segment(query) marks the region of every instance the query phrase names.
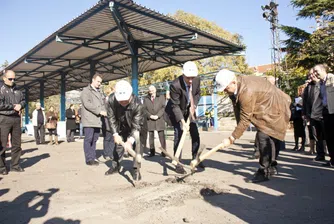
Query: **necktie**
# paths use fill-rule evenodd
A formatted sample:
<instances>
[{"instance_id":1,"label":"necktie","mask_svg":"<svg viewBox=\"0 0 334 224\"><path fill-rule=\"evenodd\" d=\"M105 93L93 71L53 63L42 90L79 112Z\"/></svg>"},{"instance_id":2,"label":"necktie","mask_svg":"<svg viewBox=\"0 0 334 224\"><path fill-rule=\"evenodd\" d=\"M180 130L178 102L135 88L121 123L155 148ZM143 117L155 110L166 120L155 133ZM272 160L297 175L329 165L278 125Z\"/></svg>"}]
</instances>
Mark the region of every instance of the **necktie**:
<instances>
[{"instance_id":1,"label":"necktie","mask_svg":"<svg viewBox=\"0 0 334 224\"><path fill-rule=\"evenodd\" d=\"M195 112L195 108L193 96L192 91L192 86L191 84L189 89L187 90L189 90L188 94L189 92L190 106L190 115L193 121L194 119L195 121L195 115L194 117Z\"/></svg>"},{"instance_id":2,"label":"necktie","mask_svg":"<svg viewBox=\"0 0 334 224\"><path fill-rule=\"evenodd\" d=\"M152 96L151 99L152 103L154 103L154 96Z\"/></svg>"}]
</instances>

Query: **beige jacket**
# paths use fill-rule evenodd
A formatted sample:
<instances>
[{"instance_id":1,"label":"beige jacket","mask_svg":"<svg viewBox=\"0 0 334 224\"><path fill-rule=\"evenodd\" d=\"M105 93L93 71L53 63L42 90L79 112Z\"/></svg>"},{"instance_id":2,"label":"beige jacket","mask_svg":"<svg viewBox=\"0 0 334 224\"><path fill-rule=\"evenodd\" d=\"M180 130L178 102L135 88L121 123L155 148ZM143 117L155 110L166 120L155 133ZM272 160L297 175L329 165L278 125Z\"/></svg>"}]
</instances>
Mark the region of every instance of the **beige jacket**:
<instances>
[{"instance_id":1,"label":"beige jacket","mask_svg":"<svg viewBox=\"0 0 334 224\"><path fill-rule=\"evenodd\" d=\"M252 76L243 76L237 78L237 91L236 102L240 107L240 121L232 134L232 136L236 139L240 138L243 133L251 123L260 131L270 136L283 141L284 140L291 113L290 109L291 99L289 96L273 85L262 77Z\"/></svg>"}]
</instances>

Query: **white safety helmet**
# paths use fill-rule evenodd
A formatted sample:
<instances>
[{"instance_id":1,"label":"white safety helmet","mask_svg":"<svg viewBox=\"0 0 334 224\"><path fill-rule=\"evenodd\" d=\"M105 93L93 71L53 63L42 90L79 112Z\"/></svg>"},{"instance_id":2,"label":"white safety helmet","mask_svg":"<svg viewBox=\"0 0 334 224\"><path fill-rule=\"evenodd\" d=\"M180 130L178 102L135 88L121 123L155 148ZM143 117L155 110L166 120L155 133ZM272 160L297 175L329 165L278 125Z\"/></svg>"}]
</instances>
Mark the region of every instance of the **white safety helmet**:
<instances>
[{"instance_id":1,"label":"white safety helmet","mask_svg":"<svg viewBox=\"0 0 334 224\"><path fill-rule=\"evenodd\" d=\"M186 62L183 66L183 74L187 77L196 77L198 75L198 71L197 67L195 63L191 61Z\"/></svg>"},{"instance_id":2,"label":"white safety helmet","mask_svg":"<svg viewBox=\"0 0 334 224\"><path fill-rule=\"evenodd\" d=\"M215 78L217 87L217 91L224 91L228 85L232 82L235 77L235 73L226 69L223 69L219 71Z\"/></svg>"},{"instance_id":3,"label":"white safety helmet","mask_svg":"<svg viewBox=\"0 0 334 224\"><path fill-rule=\"evenodd\" d=\"M117 101L124 101L129 100L132 94L133 90L133 89L129 82L125 81L126 80L122 80L118 82L117 82L115 86L115 97Z\"/></svg>"}]
</instances>

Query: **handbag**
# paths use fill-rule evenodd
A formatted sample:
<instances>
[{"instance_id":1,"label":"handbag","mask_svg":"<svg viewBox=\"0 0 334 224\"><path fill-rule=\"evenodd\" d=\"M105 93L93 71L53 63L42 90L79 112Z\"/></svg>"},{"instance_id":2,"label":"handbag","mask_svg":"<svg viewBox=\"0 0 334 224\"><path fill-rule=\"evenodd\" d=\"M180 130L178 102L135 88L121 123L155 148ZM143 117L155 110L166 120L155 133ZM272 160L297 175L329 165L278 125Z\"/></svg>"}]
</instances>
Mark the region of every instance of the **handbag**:
<instances>
[{"instance_id":1,"label":"handbag","mask_svg":"<svg viewBox=\"0 0 334 224\"><path fill-rule=\"evenodd\" d=\"M55 129L56 128L56 124L54 123L48 122L50 123L46 123L46 128L49 129Z\"/></svg>"}]
</instances>

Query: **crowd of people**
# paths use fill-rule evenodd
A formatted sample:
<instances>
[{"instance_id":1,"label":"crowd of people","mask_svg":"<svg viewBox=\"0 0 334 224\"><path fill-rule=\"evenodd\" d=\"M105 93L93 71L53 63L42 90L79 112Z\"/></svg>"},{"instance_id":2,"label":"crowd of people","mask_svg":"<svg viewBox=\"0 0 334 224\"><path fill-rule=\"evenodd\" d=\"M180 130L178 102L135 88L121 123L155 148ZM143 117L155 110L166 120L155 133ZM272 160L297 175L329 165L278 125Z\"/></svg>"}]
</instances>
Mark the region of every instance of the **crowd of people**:
<instances>
[{"instance_id":1,"label":"crowd of people","mask_svg":"<svg viewBox=\"0 0 334 224\"><path fill-rule=\"evenodd\" d=\"M201 95L197 65L190 61L183 65L182 74L170 83L168 97L158 94L156 89L153 85L148 88L148 95L141 100L133 92L131 84L124 80L118 81L114 87L101 90L103 76L99 74L94 75L90 84L81 91L81 106L77 111L72 104L66 111L66 130L67 142L74 142L74 132L80 122L80 137L84 136L83 146L86 164L90 166L96 166L103 162L111 161L110 166L104 175L111 175L119 171L122 159L127 156L129 152L134 151L136 155L133 159L132 179L141 180L140 168L141 164L140 159L145 151L147 136L149 137L149 157L157 156L154 141L156 130L162 149L167 151L165 135L166 124L174 128L174 139L173 150L175 156L180 144L181 137L184 131L189 131L192 144L191 152L193 160L197 155L200 144L200 135L198 130L196 111ZM253 182L260 182L269 180L271 176L277 174L278 156L283 144L290 120L294 120L295 128L296 150L305 151L305 123L309 128L311 153L316 148L317 156L314 160L325 161L324 139L328 148L330 160L325 166L334 166L333 136L334 116L334 75L327 72L326 65L318 65L310 70L308 83L304 91L300 93L301 98L296 98L293 104L290 97L274 85L275 79L252 76L236 76L234 72L224 69L218 72L215 78L217 90L229 95L233 105L237 122L236 128L227 139L223 139L222 144L227 147L235 142L252 123L257 129L255 143L258 154L260 167L254 176ZM5 150L9 132L12 137L12 156L11 171L24 172L19 165L21 146L20 112L25 104L22 93L15 88L15 72L8 70L4 76L4 84L1 88L0 101L1 156L0 165L0 173L4 175L8 174L5 162ZM49 130L49 144L58 144L57 129L58 113L52 105L46 114L40 104L36 102L36 107L32 115L36 144L45 144L45 128ZM103 158L96 158L96 144L101 132L103 136ZM187 173L179 162L175 167L176 172L182 174ZM298 149L298 140L301 136L303 144ZM198 169L204 169L205 165L199 162ZM181 154L176 158L181 160ZM162 151L161 156L165 155Z\"/></svg>"},{"instance_id":2,"label":"crowd of people","mask_svg":"<svg viewBox=\"0 0 334 224\"><path fill-rule=\"evenodd\" d=\"M292 114L291 119L294 125L294 129L295 145L294 150L304 152L307 138L309 138L310 151L306 154L316 154L315 161L325 161L326 147L331 160L322 165L329 167L334 167L334 133L333 129L334 125L334 75L328 72L328 67L323 64L319 64L309 70L308 78L305 85L301 86L298 91L298 97L295 98L295 102L292 106ZM301 147L299 147L299 140L301 137ZM308 132L308 137L306 134L305 127Z\"/></svg>"}]
</instances>

